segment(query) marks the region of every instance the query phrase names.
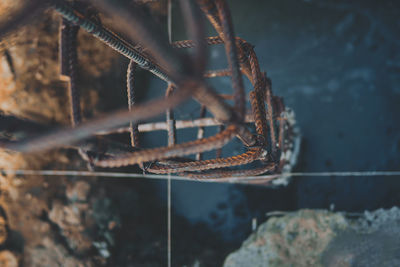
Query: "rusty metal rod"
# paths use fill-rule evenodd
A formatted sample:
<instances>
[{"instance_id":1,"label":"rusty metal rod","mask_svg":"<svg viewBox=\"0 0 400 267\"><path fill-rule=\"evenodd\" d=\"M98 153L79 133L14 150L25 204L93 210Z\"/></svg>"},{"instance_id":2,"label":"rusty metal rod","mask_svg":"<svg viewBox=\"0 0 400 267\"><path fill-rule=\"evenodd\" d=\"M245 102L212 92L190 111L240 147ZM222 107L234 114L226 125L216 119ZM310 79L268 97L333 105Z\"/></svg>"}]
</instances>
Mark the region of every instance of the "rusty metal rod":
<instances>
[{"instance_id":1,"label":"rusty metal rod","mask_svg":"<svg viewBox=\"0 0 400 267\"><path fill-rule=\"evenodd\" d=\"M235 166L247 164L252 162L260 158L264 151L260 148L252 148L246 152L242 154L230 157L196 161L179 163L167 164L169 165L154 164L147 170L150 172L160 174L170 173L174 173L192 171L197 171Z\"/></svg>"},{"instance_id":2,"label":"rusty metal rod","mask_svg":"<svg viewBox=\"0 0 400 267\"><path fill-rule=\"evenodd\" d=\"M71 110L70 110L72 126L74 127L79 124L80 124L82 119L81 115L80 98L80 92L77 86L77 60L78 62L77 53L77 35L79 30L79 26L70 25L69 29L67 32L67 44L68 68L69 66L68 72L69 80L68 85L68 89L70 101Z\"/></svg>"},{"instance_id":3,"label":"rusty metal rod","mask_svg":"<svg viewBox=\"0 0 400 267\"><path fill-rule=\"evenodd\" d=\"M223 132L214 136L171 146L151 149L147 149L136 152L123 154L110 159L98 160L93 163L96 165L102 167L116 167L125 166L162 159L178 156L188 155L211 150L222 146L229 142L236 134L237 130L235 126L231 125Z\"/></svg>"},{"instance_id":4,"label":"rusty metal rod","mask_svg":"<svg viewBox=\"0 0 400 267\"><path fill-rule=\"evenodd\" d=\"M134 83L134 79L136 67L137 64L132 60L131 60L128 66L127 75L127 90L128 104L128 108L130 111L135 104L136 100L135 88ZM131 143L132 147L140 147L138 126L136 122L135 124L133 121L129 122L129 128Z\"/></svg>"},{"instance_id":5,"label":"rusty metal rod","mask_svg":"<svg viewBox=\"0 0 400 267\"><path fill-rule=\"evenodd\" d=\"M229 170L231 169L223 170L214 170L211 172L205 172L207 171L195 173L196 172L188 172L178 173L178 175L182 176L196 180L211 179L217 179L221 181L225 180L222 178L235 177L241 177L254 176L264 174L268 172L272 172L276 167L277 166L273 163L269 163L261 167L250 169ZM273 178L277 178L275 177L271 177L271 181ZM267 181L269 181L268 178Z\"/></svg>"},{"instance_id":6,"label":"rusty metal rod","mask_svg":"<svg viewBox=\"0 0 400 267\"><path fill-rule=\"evenodd\" d=\"M166 112L166 120L168 136L168 146L172 146L176 144L176 122L174 118L174 114L172 109L167 109ZM174 90L174 88L172 84L168 84L168 86L166 92L166 97L170 97Z\"/></svg>"},{"instance_id":7,"label":"rusty metal rod","mask_svg":"<svg viewBox=\"0 0 400 267\"><path fill-rule=\"evenodd\" d=\"M128 37L135 42L140 43L141 46L146 47L146 52L150 54L152 58L167 74L168 78L166 81L174 83L178 85L180 80L193 74L193 69L188 58L171 47L168 42L168 39L165 33L161 32L155 23L148 18L144 16L140 10L127 8L123 1L117 0L110 1L108 0L90 0L96 7L113 20L115 28L120 32ZM154 62L147 62L150 63L154 66ZM140 62L137 62L139 66L141 66Z\"/></svg>"},{"instance_id":8,"label":"rusty metal rod","mask_svg":"<svg viewBox=\"0 0 400 267\"><path fill-rule=\"evenodd\" d=\"M129 44L120 37L114 33L110 31L86 17L82 14L70 6L67 2L60 0L52 0L53 8L58 12L67 20L79 26L121 54L136 62L141 68L148 70L161 79L166 81L170 81L170 79L166 73L152 62L135 49L133 45Z\"/></svg>"},{"instance_id":9,"label":"rusty metal rod","mask_svg":"<svg viewBox=\"0 0 400 267\"><path fill-rule=\"evenodd\" d=\"M202 119L188 120L176 120L176 129L192 128L199 127L204 127L219 126L223 124L214 118L200 118ZM150 132L157 131L168 130L168 123L160 121L162 122L157 122L138 124L138 128L139 132ZM106 135L120 133L126 133L130 131L129 127L123 127L115 129L107 130L102 130L95 133L98 135ZM247 114L245 118L245 123L250 123L254 122L253 114Z\"/></svg>"},{"instance_id":10,"label":"rusty metal rod","mask_svg":"<svg viewBox=\"0 0 400 267\"><path fill-rule=\"evenodd\" d=\"M222 27L223 34L225 43L225 48L231 74L232 84L234 91L234 98L235 108L238 114L239 120L243 120L245 115L245 93L242 76L240 69L237 53L236 43L235 40L233 26L230 12L226 2L226 0L217 0L216 5L219 15Z\"/></svg>"},{"instance_id":11,"label":"rusty metal rod","mask_svg":"<svg viewBox=\"0 0 400 267\"><path fill-rule=\"evenodd\" d=\"M231 124L235 124L238 130L237 136L245 145L250 146L255 143L254 137L246 127L242 125L234 110L228 105L216 94L212 88L196 77L190 64L188 66L188 61L168 44L166 38L162 38L162 34L153 28L151 23L140 15L138 12L130 13L120 5L119 1L113 1L112 5L108 0L91 0L98 5L104 13L109 15L118 23L117 27L129 37L133 40L137 40L146 47L154 59L158 61L163 68L167 70L174 84L180 89L180 83L189 81L196 84L193 88L193 96L197 101L206 106L211 113L220 121ZM135 24L135 28L130 26Z\"/></svg>"},{"instance_id":12,"label":"rusty metal rod","mask_svg":"<svg viewBox=\"0 0 400 267\"><path fill-rule=\"evenodd\" d=\"M278 150L276 137L275 122L274 117L275 117L273 104L272 101L273 93L272 95L271 85L271 81L267 78L266 74L264 74L265 86L265 91L264 93L265 101L267 105L266 113L266 117L268 122L270 131L271 147L271 152L273 156L273 157L277 157Z\"/></svg>"},{"instance_id":13,"label":"rusty metal rod","mask_svg":"<svg viewBox=\"0 0 400 267\"><path fill-rule=\"evenodd\" d=\"M206 15L208 19L213 26L219 35L220 34L222 33L222 28L219 16L218 15L218 11L216 7L215 2L214 0L197 0L198 3L201 8Z\"/></svg>"},{"instance_id":14,"label":"rusty metal rod","mask_svg":"<svg viewBox=\"0 0 400 267\"><path fill-rule=\"evenodd\" d=\"M232 73L231 70L227 69L222 69L224 70L210 70L204 73L204 77L207 78L221 77L226 76L231 76Z\"/></svg>"}]
</instances>

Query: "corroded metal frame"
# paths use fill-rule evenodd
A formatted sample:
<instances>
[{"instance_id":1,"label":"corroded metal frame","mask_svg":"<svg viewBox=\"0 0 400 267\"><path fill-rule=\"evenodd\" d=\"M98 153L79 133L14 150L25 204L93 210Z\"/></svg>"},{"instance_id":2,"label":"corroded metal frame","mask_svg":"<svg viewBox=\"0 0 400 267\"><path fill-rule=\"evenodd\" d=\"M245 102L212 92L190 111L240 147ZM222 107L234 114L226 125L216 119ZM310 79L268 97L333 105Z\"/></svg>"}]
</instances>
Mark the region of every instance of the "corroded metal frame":
<instances>
[{"instance_id":1,"label":"corroded metal frame","mask_svg":"<svg viewBox=\"0 0 400 267\"><path fill-rule=\"evenodd\" d=\"M128 10L121 1L92 0L88 2L115 20L117 29L136 44L128 42L96 21L86 16L71 3L63 0L53 0L45 2L63 16L60 35L61 74L68 80L71 109L72 128L58 130L36 138L10 143L3 143L4 148L26 152L33 152L60 146L75 144L83 158L93 166L104 167L117 167L138 164L147 172L160 174L175 173L196 179L242 176L252 176L267 173L280 173L285 163L283 155L288 147L285 143L293 130L288 122L283 101L272 93L270 80L265 73L261 71L253 46L239 37L235 37L230 12L225 0L181 0L180 4L190 40L179 41L169 44L153 26L151 20L144 18L139 10ZM128 109L110 114L100 119L82 122L79 101L79 87L76 82L76 34L79 29L85 30L121 54L130 59L127 76ZM149 71L168 84L165 97L144 103L136 103L134 82L135 70L139 67ZM93 135L104 135L129 131L132 148L123 153L101 153L86 148L82 141ZM205 70L206 45L224 45L229 67L222 70ZM191 97L201 104L200 118L192 121L175 121L172 109ZM149 149L140 146L139 131L168 130L168 146ZM217 78L223 76L230 76L232 85L232 94L226 95L219 94L206 82L206 78ZM222 158L220 149L235 137L239 138L247 149L245 153ZM198 139L183 143L177 143L176 131L188 127L198 127ZM200 9L204 13L219 36L205 38ZM249 80L253 88L248 96L251 104L251 112L246 113L246 96L243 81L243 74ZM142 123L146 119L166 111L166 123ZM220 132L210 137L204 137L204 128L208 126L220 126ZM216 150L216 158L212 159L202 160L202 152ZM0 25L0 37L14 28ZM178 50L191 48L195 51L190 56ZM207 109L215 117L204 118ZM184 156L196 154L196 160L188 159ZM232 106L227 103L226 99L234 100ZM233 166L246 166L238 169ZM251 133L254 126L256 134ZM254 162L258 164L247 165Z\"/></svg>"}]
</instances>

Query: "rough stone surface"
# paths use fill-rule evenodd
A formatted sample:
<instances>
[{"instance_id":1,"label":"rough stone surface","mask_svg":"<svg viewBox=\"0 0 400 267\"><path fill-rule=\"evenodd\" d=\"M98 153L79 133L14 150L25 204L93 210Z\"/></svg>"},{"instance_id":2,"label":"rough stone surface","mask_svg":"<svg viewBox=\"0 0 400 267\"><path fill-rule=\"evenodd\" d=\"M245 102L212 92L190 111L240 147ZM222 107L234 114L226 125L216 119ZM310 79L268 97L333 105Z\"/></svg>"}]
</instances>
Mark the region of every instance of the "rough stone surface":
<instances>
[{"instance_id":1,"label":"rough stone surface","mask_svg":"<svg viewBox=\"0 0 400 267\"><path fill-rule=\"evenodd\" d=\"M84 181L79 181L77 182L67 186L66 194L67 198L71 201L77 201L81 202L86 201L90 190L90 184Z\"/></svg>"},{"instance_id":2,"label":"rough stone surface","mask_svg":"<svg viewBox=\"0 0 400 267\"><path fill-rule=\"evenodd\" d=\"M346 218L346 214L317 210L304 210L287 214L282 217L272 217L265 223L259 226L256 232L251 235L243 244L241 248L227 257L224 264L225 267L249 266L381 266L400 266L400 209L395 207L390 210L379 210L372 212L366 212L357 219Z\"/></svg>"},{"instance_id":3,"label":"rough stone surface","mask_svg":"<svg viewBox=\"0 0 400 267\"><path fill-rule=\"evenodd\" d=\"M6 240L8 235L7 224L6 217L4 216L0 213L0 245L2 245Z\"/></svg>"},{"instance_id":4,"label":"rough stone surface","mask_svg":"<svg viewBox=\"0 0 400 267\"><path fill-rule=\"evenodd\" d=\"M18 261L15 255L11 252L7 250L5 250L0 252L0 266L5 267L18 267Z\"/></svg>"},{"instance_id":5,"label":"rough stone surface","mask_svg":"<svg viewBox=\"0 0 400 267\"><path fill-rule=\"evenodd\" d=\"M49 219L56 224L57 224L60 229L62 236L65 237L70 248L79 253L87 252L91 248L92 244L91 239L84 233L85 227L89 226L85 222L83 214L88 210L88 204L77 204L65 206L58 202L55 202L49 214Z\"/></svg>"},{"instance_id":6,"label":"rough stone surface","mask_svg":"<svg viewBox=\"0 0 400 267\"><path fill-rule=\"evenodd\" d=\"M30 261L27 265L32 267L57 266L80 267L88 266L89 267L94 265L90 261L86 260L81 260L74 257L70 255L70 254L63 246L53 242L52 240L46 237L42 242L40 246L33 247L28 249L26 253L27 257L29 257Z\"/></svg>"},{"instance_id":7,"label":"rough stone surface","mask_svg":"<svg viewBox=\"0 0 400 267\"><path fill-rule=\"evenodd\" d=\"M0 205L7 217L0 215L0 251L5 248L24 266L101 266L106 261L91 243L95 240L104 241L104 235L108 233L108 240L113 240L113 232L104 230L99 231L90 206L97 202L98 193L90 195L90 189L97 184L97 179L90 179L86 182L60 177L52 180L42 176L23 177L0 172ZM39 122L51 128L70 125L67 87L67 83L60 78L58 41L60 16L49 9L25 26L0 40L0 106L1 114L14 116ZM78 78L81 91L81 102L83 117L87 119L101 111L103 106L99 101L99 95L109 91L110 85L124 89L115 65L126 66L119 55L81 30L78 36ZM85 170L86 165L75 152L63 150L56 150L42 153L22 154L0 149L0 169L66 169ZM0 2L0 22L8 18L22 1L4 0ZM13 134L1 132L0 136L13 140L24 138L33 133ZM6 252L0 259L0 266L15 266Z\"/></svg>"},{"instance_id":8,"label":"rough stone surface","mask_svg":"<svg viewBox=\"0 0 400 267\"><path fill-rule=\"evenodd\" d=\"M339 233L336 238L332 241L322 257L322 262L324 266L394 266L400 266L400 208L394 207L389 210L380 209L373 212L366 211L363 217L354 221L350 221L350 226L346 231Z\"/></svg>"}]
</instances>

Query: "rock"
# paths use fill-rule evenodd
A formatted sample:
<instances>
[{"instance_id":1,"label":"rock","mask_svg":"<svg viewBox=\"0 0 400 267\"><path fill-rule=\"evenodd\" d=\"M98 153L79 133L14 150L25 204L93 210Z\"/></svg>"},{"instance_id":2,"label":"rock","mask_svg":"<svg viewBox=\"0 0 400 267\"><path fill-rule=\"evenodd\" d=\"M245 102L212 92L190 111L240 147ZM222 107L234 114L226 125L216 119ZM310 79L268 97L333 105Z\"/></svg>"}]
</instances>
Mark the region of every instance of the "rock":
<instances>
[{"instance_id":1,"label":"rock","mask_svg":"<svg viewBox=\"0 0 400 267\"><path fill-rule=\"evenodd\" d=\"M0 266L5 267L18 267L18 261L15 255L11 252L7 250L5 250L0 252Z\"/></svg>"},{"instance_id":2,"label":"rock","mask_svg":"<svg viewBox=\"0 0 400 267\"><path fill-rule=\"evenodd\" d=\"M324 253L322 259L323 266L379 266L383 267L400 266L400 208L394 207L389 210L380 209L372 212L366 211L360 219L354 221L350 221L351 226L345 231L337 234L337 236L330 244L328 248Z\"/></svg>"},{"instance_id":3,"label":"rock","mask_svg":"<svg viewBox=\"0 0 400 267\"><path fill-rule=\"evenodd\" d=\"M98 259L90 251L93 239L97 239L93 219L89 218L90 203L88 201L88 195L92 184L98 182L93 179L88 182L77 182L73 184L61 177L50 179L38 175L33 178L0 173L0 204L7 212L8 225L10 229L8 238L0 216L0 245L11 238L13 232L22 240L20 260L26 266L89 266L82 261L75 260L71 255L78 255L93 262ZM11 34L0 40L0 108L2 116L12 116L37 122L44 126L41 130L45 131L47 127L65 126L70 125L68 85L60 76L59 63L59 32L60 16L50 9ZM82 30L78 35L78 82L81 93L82 114L85 119L94 116L105 106L100 103L99 93L110 92L110 85L123 88L126 84L117 70L126 68L127 63L123 57ZM27 169L40 170L48 168L56 170L65 169L79 170L86 165L77 155L63 150L57 150L31 154L16 153L8 150L0 150L0 169ZM1 0L0 5L0 22L12 16L14 11L27 1L20 0ZM27 130L12 134L2 131L0 137L15 140L35 134ZM109 93L109 97L104 98L106 104L112 103L114 93ZM66 197L60 191L67 186Z\"/></svg>"},{"instance_id":4,"label":"rock","mask_svg":"<svg viewBox=\"0 0 400 267\"><path fill-rule=\"evenodd\" d=\"M265 223L260 226L243 244L239 250L229 255L224 264L225 267L238 266L274 266L291 265L296 264L296 266L315 266L319 259L322 252L327 246L335 234L336 229L344 229L347 225L345 218L340 214L336 214L324 211L303 210L295 213L291 213L279 218L275 217L271 218Z\"/></svg>"},{"instance_id":5,"label":"rock","mask_svg":"<svg viewBox=\"0 0 400 267\"><path fill-rule=\"evenodd\" d=\"M50 238L45 238L40 245L33 248L29 248L26 254L26 265L31 267L58 266L79 267L94 266L86 260L78 259L70 255L66 249L62 246L53 242Z\"/></svg>"},{"instance_id":6,"label":"rock","mask_svg":"<svg viewBox=\"0 0 400 267\"><path fill-rule=\"evenodd\" d=\"M73 204L66 206L63 205L59 202L55 202L49 214L49 219L56 224L57 224L60 229L62 235L65 237L70 248L81 254L88 251L92 246L92 242L85 232L85 227L87 227L83 214L88 210L88 204Z\"/></svg>"},{"instance_id":7,"label":"rock","mask_svg":"<svg viewBox=\"0 0 400 267\"><path fill-rule=\"evenodd\" d=\"M378 266L400 266L400 209L394 208L390 210L379 210L372 212L367 212L358 219L346 218L346 214L317 210L303 210L287 214L282 217L273 217L263 224L245 241L240 249L230 254L225 260L224 267L253 266Z\"/></svg>"},{"instance_id":8,"label":"rock","mask_svg":"<svg viewBox=\"0 0 400 267\"><path fill-rule=\"evenodd\" d=\"M82 202L86 201L90 190L90 184L84 181L78 181L78 182L71 184L73 185L69 184L67 187L66 194L67 198L71 201L74 202L79 201L77 202Z\"/></svg>"},{"instance_id":9,"label":"rock","mask_svg":"<svg viewBox=\"0 0 400 267\"><path fill-rule=\"evenodd\" d=\"M8 235L7 224L6 217L4 216L0 213L0 245L2 245L7 239Z\"/></svg>"}]
</instances>

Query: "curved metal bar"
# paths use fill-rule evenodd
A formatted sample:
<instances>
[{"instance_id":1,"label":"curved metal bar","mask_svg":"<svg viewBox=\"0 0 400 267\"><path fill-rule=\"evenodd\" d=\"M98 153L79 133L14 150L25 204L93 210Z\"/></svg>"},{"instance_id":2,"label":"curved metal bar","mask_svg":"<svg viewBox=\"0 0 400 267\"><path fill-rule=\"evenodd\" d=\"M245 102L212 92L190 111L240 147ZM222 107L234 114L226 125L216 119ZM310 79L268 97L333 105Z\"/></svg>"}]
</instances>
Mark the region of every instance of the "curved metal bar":
<instances>
[{"instance_id":1,"label":"curved metal bar","mask_svg":"<svg viewBox=\"0 0 400 267\"><path fill-rule=\"evenodd\" d=\"M137 64L132 60L131 60L128 66L127 75L127 89L128 105L128 109L130 110L134 107L136 100L134 81L134 77ZM140 147L138 125L139 124L131 122L129 122L129 128L131 143L132 147Z\"/></svg>"},{"instance_id":2,"label":"curved metal bar","mask_svg":"<svg viewBox=\"0 0 400 267\"><path fill-rule=\"evenodd\" d=\"M172 146L176 144L176 122L174 118L174 114L172 109L167 109L166 114L166 120L168 136L168 146ZM174 88L172 84L169 84L166 91L166 97L167 97L171 96L174 90Z\"/></svg>"},{"instance_id":3,"label":"curved metal bar","mask_svg":"<svg viewBox=\"0 0 400 267\"><path fill-rule=\"evenodd\" d=\"M154 164L147 170L150 172L159 174L174 173L192 171L197 171L220 168L236 166L248 164L260 158L265 151L261 148L251 148L250 150L242 154L235 156L225 158L221 158L206 160L186 162L169 164L168 165Z\"/></svg>"},{"instance_id":4,"label":"curved metal bar","mask_svg":"<svg viewBox=\"0 0 400 267\"><path fill-rule=\"evenodd\" d=\"M235 108L238 114L239 120L243 121L245 114L245 92L243 83L242 74L240 70L234 33L232 21L230 12L226 2L226 0L217 0L216 5L219 15L222 27L224 42L225 40L225 48L228 61L231 72L232 85L234 92L234 98Z\"/></svg>"},{"instance_id":5,"label":"curved metal bar","mask_svg":"<svg viewBox=\"0 0 400 267\"><path fill-rule=\"evenodd\" d=\"M254 176L264 174L267 172L270 172L275 170L276 166L274 163L267 163L266 165L257 168L244 170L214 170L211 172L200 172L196 173L188 172L179 173L179 175L194 179L195 180L221 178L221 181L223 178L232 177L239 177ZM271 180L275 178L276 177L272 177Z\"/></svg>"},{"instance_id":6,"label":"curved metal bar","mask_svg":"<svg viewBox=\"0 0 400 267\"><path fill-rule=\"evenodd\" d=\"M171 146L151 149L147 149L136 152L124 154L115 157L110 159L98 160L93 163L96 165L102 167L116 167L125 166L147 162L160 159L170 158L171 157L188 155L211 150L222 146L229 142L236 134L237 127L233 126L229 126L225 131L214 136Z\"/></svg>"}]
</instances>

